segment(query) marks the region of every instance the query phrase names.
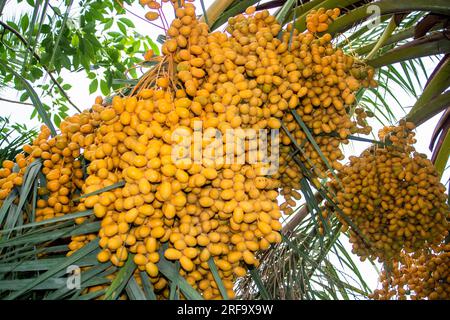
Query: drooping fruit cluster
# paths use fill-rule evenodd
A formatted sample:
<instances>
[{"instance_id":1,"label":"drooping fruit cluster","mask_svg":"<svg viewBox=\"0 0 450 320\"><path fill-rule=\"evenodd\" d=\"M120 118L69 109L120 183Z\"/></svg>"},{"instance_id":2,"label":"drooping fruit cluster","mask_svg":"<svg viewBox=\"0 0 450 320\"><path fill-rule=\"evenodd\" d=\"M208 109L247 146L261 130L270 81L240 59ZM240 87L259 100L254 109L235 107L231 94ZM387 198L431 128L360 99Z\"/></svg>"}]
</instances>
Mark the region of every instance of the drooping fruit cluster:
<instances>
[{"instance_id":1,"label":"drooping fruit cluster","mask_svg":"<svg viewBox=\"0 0 450 320\"><path fill-rule=\"evenodd\" d=\"M309 32L313 33L318 32L324 32L328 30L328 27L331 22L337 19L340 14L340 8L330 9L326 10L325 8L320 8L317 10L310 10L306 18L306 26Z\"/></svg>"},{"instance_id":2,"label":"drooping fruit cluster","mask_svg":"<svg viewBox=\"0 0 450 320\"><path fill-rule=\"evenodd\" d=\"M246 274L243 266L257 263L253 253L280 240L281 225L278 221L280 215L276 202L277 195L270 178L259 175L251 165L245 165L217 163L208 158L200 164L193 162L195 154L178 162L172 161L173 129L183 126L183 115L189 112L190 100L177 91L178 97L173 98L168 88L141 90L137 97L122 98L114 97L112 106L105 107L100 113L102 123L96 132L94 144L85 148L84 157L91 162L87 169L88 176L83 187L84 194L105 188L103 182L111 172L127 182L124 187L82 199L78 210L93 209L96 216L102 219L102 227L99 233L102 250L98 256L101 262L110 260L115 265L122 266L130 253L134 254L134 260L140 270L146 270L154 283L154 287L168 295L167 280L160 276L157 265L161 254L159 250L162 243L169 243L169 247L163 252L166 259L180 262L182 275L196 288L200 289L207 299L218 295L217 286L211 285L214 280L208 266L209 257L214 257L230 296L234 277ZM113 147L110 155L102 151L105 145ZM104 162L108 170L102 170Z\"/></svg>"},{"instance_id":3,"label":"drooping fruit cluster","mask_svg":"<svg viewBox=\"0 0 450 320\"><path fill-rule=\"evenodd\" d=\"M15 158L15 163L9 159L4 161L0 170L0 203L1 205L10 194L14 187L22 185L23 181L23 176L27 167L28 163L25 158L23 154L18 154ZM14 168L17 163L16 169Z\"/></svg>"},{"instance_id":4,"label":"drooping fruit cluster","mask_svg":"<svg viewBox=\"0 0 450 320\"><path fill-rule=\"evenodd\" d=\"M254 8L230 20L226 32L209 32L207 25L198 21L192 4L186 3L183 8L176 5L176 17L167 31L167 40L161 49L165 56L157 57L148 52L146 59L158 63L141 80L128 96L115 96L109 104L98 99L90 110L66 119L61 125L61 134L53 137L45 126L33 145L24 148L29 157L16 159L22 162L21 172L36 159L42 159L47 183L41 186L38 219L45 219L75 211L91 210L101 222L98 260L120 267L132 256L139 270L147 273L160 298L169 297L169 283L157 267L162 258L180 263L180 274L207 299L222 297L207 263L213 258L229 297L234 297L233 284L237 277L245 275L248 266L258 266L255 253L281 241L281 209L289 214L299 197L301 171L290 155L292 141L286 132L281 131L280 164L269 176L267 169L278 159L278 144L275 138L268 141L264 151L259 146L260 130L279 130L283 124L303 150L297 156L316 177L323 177L328 169L326 162L339 169L343 156L338 147L353 133L371 131L364 120L366 114L357 108L357 120L350 120L356 91L362 86L374 85L372 69L361 71L364 66L332 45L330 34L318 35L313 32L300 33L291 25L283 32L275 18L266 11L254 13ZM71 254L93 239L93 235L74 236L69 246ZM14 186L23 183L14 177L0 180L5 199ZM13 164L8 162L0 173L4 178L10 175ZM280 193L287 201L279 207L277 200ZM309 140L309 134L314 137L320 151ZM156 6L153 1L146 1L147 6ZM295 115L302 117L303 127ZM82 165L80 152L86 164ZM76 220L81 224L85 217ZM200 142L195 138L200 133Z\"/></svg>"},{"instance_id":5,"label":"drooping fruit cluster","mask_svg":"<svg viewBox=\"0 0 450 320\"><path fill-rule=\"evenodd\" d=\"M153 0L139 0L139 3L143 6L144 6L151 10L149 11L145 14L145 18L150 21L154 21L161 17L162 9L162 4L167 3L170 1L168 0L161 0L160 2ZM194 0L170 0L172 6L177 7L184 7L185 3L194 2Z\"/></svg>"},{"instance_id":6,"label":"drooping fruit cluster","mask_svg":"<svg viewBox=\"0 0 450 320\"><path fill-rule=\"evenodd\" d=\"M83 173L80 160L81 148L93 143L93 132L98 122L89 110L67 118L61 125L61 134L51 137L50 130L46 125L42 126L38 136L31 145L25 145L23 149L26 155L20 154L16 156L17 169L13 169L15 164L10 161L5 161L0 173L6 177L0 180L0 204L15 186L21 186L27 169L36 160L40 160L42 167L41 171L44 176L46 183L41 185L38 190L38 199L36 205L36 221L39 221L56 217L72 212L76 207L72 200L79 194L79 190L83 184Z\"/></svg>"},{"instance_id":7,"label":"drooping fruit cluster","mask_svg":"<svg viewBox=\"0 0 450 320\"><path fill-rule=\"evenodd\" d=\"M410 254L402 253L399 262L395 261L389 270L383 270L380 278L383 288L375 290L371 298L383 300L396 299L404 300L408 299L419 300L425 299L434 300L448 300L450 297L450 244L443 243L438 246L434 246L428 251L424 251L419 254Z\"/></svg>"},{"instance_id":8,"label":"drooping fruit cluster","mask_svg":"<svg viewBox=\"0 0 450 320\"><path fill-rule=\"evenodd\" d=\"M186 93L193 98L191 109L198 117L203 107L208 107L206 117L212 117L220 123L225 122L220 129L222 133L229 128L280 129L280 119L305 151L299 155L308 169L313 169L316 175L323 176L328 168L320 154L335 168L339 168L343 156L339 148L340 143L346 143L349 134L358 132L368 133L371 129L365 124L363 129L357 128L357 122L351 121L349 106L355 102L354 92L362 86L376 85L373 79L373 69L367 69L360 80L351 75L362 66L353 58L345 55L341 50L333 48L329 33L319 37L312 33L300 33L290 25L284 33L274 17L263 11L250 16L242 14L230 19L226 31L232 36L219 32L209 34L206 25L198 22L191 15L192 9L188 7L185 12L180 9L168 32L170 38L163 47L163 53L175 57L177 76L186 87ZM273 177L280 180L287 201L282 208L285 213L290 213L295 202L291 193L300 189L299 181L301 177L300 170L290 155L290 138L282 131L281 140L283 144L280 151L280 171ZM294 109L303 120L318 144L320 151L315 148L290 112ZM276 38L281 31L281 39Z\"/></svg>"},{"instance_id":9,"label":"drooping fruit cluster","mask_svg":"<svg viewBox=\"0 0 450 320\"><path fill-rule=\"evenodd\" d=\"M413 129L415 125L401 121L400 125L387 127L380 131L379 136L385 143L385 147L375 146L367 149L358 157L350 157L350 163L339 171L339 181L334 180L331 184L337 195L337 203L340 210L336 214L344 226L344 230L350 227L350 240L353 245L353 251L363 259L367 258L388 261L399 258L401 251L417 252L434 244L439 244L448 232L447 218L449 213L449 209L446 200L445 187L439 182L439 176L431 162L423 155L416 152L413 146L415 142Z\"/></svg>"},{"instance_id":10,"label":"drooping fruit cluster","mask_svg":"<svg viewBox=\"0 0 450 320\"><path fill-rule=\"evenodd\" d=\"M324 154L331 162L341 156L333 156L332 152L338 153L339 142L351 132L357 132L356 123L350 121L348 106L354 102L353 92L359 88L359 81L349 74L355 60L333 49L329 35L318 41L312 34L303 35L295 32L289 51L289 32L284 33L282 42L276 38L282 27L265 11L250 16L240 15L229 20L228 34L219 32L210 34L206 25L196 20L194 6L176 9L176 17L168 31L168 38L161 51L175 62L176 81L180 81L184 89L170 93L170 78L158 78L155 82L163 91L141 91L138 97L153 101L150 111L156 131L153 135L169 144L169 136L176 128L191 132L195 121L201 121L205 129L225 135L229 129L278 129L287 111L298 107L298 112L312 114L304 120L313 128L313 134L317 135L328 129L327 133L340 129L338 138L319 139ZM171 151L165 144L154 146L160 150L161 164L156 163L149 173L134 163L126 171L127 186L123 189L137 200L136 209L132 207L131 200L125 204L129 217L127 223L140 224L139 211L145 209L138 195L147 192L146 181L161 183L151 207L157 209L161 202L161 213L153 213L150 228L138 228L138 234L126 230L127 238L120 241L114 230L105 227L105 236L114 243L106 246L106 240L100 244L107 248L100 256L120 265L126 255L121 248L118 260L114 249L128 240L131 253L135 250L135 239L152 243L146 252L143 245L136 259L138 265L144 265L151 276L157 276L157 258L151 237L159 244L168 240L173 248L166 249L165 258L172 260L179 260L183 268L182 272L193 285L209 295L218 293L210 273L205 278L206 260L212 255L231 287L233 278L231 270L238 276L245 274L245 265L258 264L253 255L257 250L269 248L270 243L279 241L280 215L276 200L276 188L281 186L285 197L294 206L291 196L298 199L298 166L287 167L285 162L281 170L271 177L265 177L260 163L223 165L224 161L197 148L192 141L185 145L185 150L193 150L192 159L176 163L164 163ZM311 144L307 143L304 158L314 158L314 151ZM252 151L255 147L247 144L245 150L236 150L235 156ZM198 153L203 160L202 166L191 165ZM312 125L313 116L323 122L319 129ZM301 132L288 115L289 128ZM314 163L326 170L320 159L315 156ZM131 144L127 148L134 151L128 162L138 153ZM120 119L129 117L120 110L116 109ZM226 148L219 142L214 148ZM320 95L319 85L324 89L324 94ZM290 144L290 140L284 138L284 144ZM286 146L283 157L288 158ZM190 250L200 246L200 251ZM327 145L334 140L331 148Z\"/></svg>"}]
</instances>

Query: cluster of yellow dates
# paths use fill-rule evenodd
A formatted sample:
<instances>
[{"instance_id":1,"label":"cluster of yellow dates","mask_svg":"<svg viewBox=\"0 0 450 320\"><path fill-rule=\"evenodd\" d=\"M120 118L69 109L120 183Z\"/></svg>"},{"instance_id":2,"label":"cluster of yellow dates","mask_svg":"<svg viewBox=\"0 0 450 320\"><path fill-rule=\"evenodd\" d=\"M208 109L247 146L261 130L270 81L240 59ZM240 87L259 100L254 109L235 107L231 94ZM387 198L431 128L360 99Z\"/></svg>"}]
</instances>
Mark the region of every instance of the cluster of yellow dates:
<instances>
[{"instance_id":1,"label":"cluster of yellow dates","mask_svg":"<svg viewBox=\"0 0 450 320\"><path fill-rule=\"evenodd\" d=\"M160 62L149 74L144 85L140 83L129 97L115 96L109 105L99 97L91 109L68 118L62 122L60 135L51 138L49 129L44 127L32 146L23 147L28 156L17 156L18 172L14 174L14 162L5 162L0 172L0 201L4 200L15 186L20 186L26 167L36 159L41 159L47 183L39 189L37 221L81 210L93 210L94 216L102 221L98 236L101 249L97 259L121 267L132 254L139 271L146 271L160 299L169 296L169 282L157 269L161 258L179 262L181 275L207 299L222 298L208 264L209 259L214 260L229 297L234 298L233 286L236 278L245 275L248 266L258 266L257 252L281 241L281 215L291 213L298 198L302 174L290 154L293 140L304 149L297 155L314 176L323 178L328 168L294 115L299 115L319 146L321 155L336 169L342 168L340 162L344 157L339 147L352 133L370 133L362 109L356 109L357 120L351 120L356 91L364 86L375 86L372 69L364 67L352 57L333 47L331 34L315 34L339 15L339 10L319 12L328 16L326 20L319 14L317 28L308 27L308 31L300 33L289 24L284 32L276 19L266 11L257 12L252 8L230 20L224 32L209 32L207 25L198 21L193 4L185 3L183 7L176 6L176 16L167 31L167 40L162 47L163 57L146 57ZM278 152L263 153L253 141L259 130L280 130L279 167L268 176L267 167L278 159ZM251 136L238 137L232 150L233 158L243 156L244 162L227 162L221 151L226 151L226 141L204 137L198 145L191 139L199 122L205 136L214 137L218 132L225 138L228 132L242 130ZM95 235L74 236L69 246L71 254L93 239ZM145 5L159 11L155 1L140 1ZM175 162L174 151L189 154ZM278 144L270 139L268 149L274 145L278 151ZM280 206L277 199L280 194L286 199ZM249 157L251 151L257 155L254 162ZM78 218L76 223L81 223L87 218ZM282 123L291 136L281 129ZM168 248L162 251L162 244L168 244ZM111 186L109 191L98 191ZM317 18L311 17L311 25Z\"/></svg>"},{"instance_id":2,"label":"cluster of yellow dates","mask_svg":"<svg viewBox=\"0 0 450 320\"><path fill-rule=\"evenodd\" d=\"M336 214L341 221L345 230L349 228L349 219L352 224L350 228L350 241L353 245L353 251L363 259L368 258L387 262L399 257L402 251L411 252L416 252L424 248L441 243L448 232L448 206L445 186L440 183L439 175L432 163L423 155L416 152L413 145L416 141L414 137L414 124L402 120L398 126L386 127L379 132L379 138L387 144L383 147L374 146L364 151L359 157L350 157L350 162L339 171L338 179L332 181L330 185L336 192L336 200L341 211Z\"/></svg>"},{"instance_id":3,"label":"cluster of yellow dates","mask_svg":"<svg viewBox=\"0 0 450 320\"><path fill-rule=\"evenodd\" d=\"M338 178L331 181L329 185L331 191L330 195L336 202L338 210L327 201L322 211L322 220L327 222L331 215L336 215L342 224L342 232L349 231L353 252L363 260L367 258L373 260L377 259L384 264L380 279L382 287L369 296L374 299L449 299L449 245L445 242L449 229L449 210L445 186L440 181L440 177L432 163L426 156L415 151L414 124L401 120L398 126L384 127L379 133L380 140L384 142L383 146L375 145L367 149L358 157L350 157L350 162L338 171ZM322 224L321 232L325 231Z\"/></svg>"},{"instance_id":4,"label":"cluster of yellow dates","mask_svg":"<svg viewBox=\"0 0 450 320\"><path fill-rule=\"evenodd\" d=\"M31 163L38 159L43 162L41 171L45 178L46 183L38 188L39 199L36 204L36 221L44 220L70 213L77 209L72 200L78 196L84 182L84 178L80 156L82 148L94 142L92 133L98 122L93 119L89 110L68 118L61 125L61 134L51 138L50 129L44 125L31 145L26 145L22 148L26 154L18 154L15 159L17 167L12 161L6 160L0 170L0 175L5 176L0 181L0 204L9 195L13 187L22 185L24 174Z\"/></svg>"},{"instance_id":5,"label":"cluster of yellow dates","mask_svg":"<svg viewBox=\"0 0 450 320\"><path fill-rule=\"evenodd\" d=\"M429 250L416 254L402 254L399 260L393 262L392 269L383 270L380 278L382 285L381 289L376 289L370 297L374 299L387 300L394 298L402 300L410 299L415 300L429 299L430 300L450 300L450 244L443 243L438 246L432 246Z\"/></svg>"},{"instance_id":6,"label":"cluster of yellow dates","mask_svg":"<svg viewBox=\"0 0 450 320\"><path fill-rule=\"evenodd\" d=\"M361 65L352 57L333 47L330 34L318 35L311 32L300 33L289 24L284 32L274 17L266 11L254 12L254 7L249 8L245 13L229 19L226 31L209 33L207 25L196 20L194 7L186 3L186 8L177 8L176 17L167 32L169 37L162 49L163 53L174 58L177 78L183 84L186 93L193 100L189 110L197 117L206 111L205 119L207 126L214 125L224 134L228 128L280 129L282 119L298 145L303 145L303 151L299 156L307 168L313 170L315 176L324 177L328 167L291 113L295 111L302 119L313 134L323 156L332 168L341 168L339 161L345 158L339 148L341 143L348 143L347 136L353 133L369 133L371 129L364 120L364 113L361 109L357 121L352 121L350 107L355 101L355 91L364 86L375 86L373 69L367 68L361 71ZM301 172L290 154L292 144L291 137L281 130L280 169L273 177L281 182L282 193L287 200L281 207L285 214L290 214L299 196Z\"/></svg>"}]
</instances>

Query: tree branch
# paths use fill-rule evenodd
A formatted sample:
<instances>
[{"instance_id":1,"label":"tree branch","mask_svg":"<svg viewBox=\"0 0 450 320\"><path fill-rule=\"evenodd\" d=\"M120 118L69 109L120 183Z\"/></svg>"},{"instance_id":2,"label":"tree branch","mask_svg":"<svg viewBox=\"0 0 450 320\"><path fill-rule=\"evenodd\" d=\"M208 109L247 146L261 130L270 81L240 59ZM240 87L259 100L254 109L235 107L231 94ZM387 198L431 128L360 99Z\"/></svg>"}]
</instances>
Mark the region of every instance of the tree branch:
<instances>
[{"instance_id":1,"label":"tree branch","mask_svg":"<svg viewBox=\"0 0 450 320\"><path fill-rule=\"evenodd\" d=\"M281 233L284 235L289 236L293 231L297 225L299 225L302 220L309 214L309 210L307 205L305 204L289 221L286 225L283 226ZM317 202L319 202L323 200L323 198L318 192L314 194L315 199L316 198Z\"/></svg>"},{"instance_id":2,"label":"tree branch","mask_svg":"<svg viewBox=\"0 0 450 320\"><path fill-rule=\"evenodd\" d=\"M19 32L2 21L0 21L0 25L5 29L11 32L21 41L37 60L41 63L41 57L29 47L29 43L28 42ZM70 99L68 95L59 83L55 78L50 70L44 65L42 65L43 68L57 87L70 104L79 112L81 113L81 111Z\"/></svg>"},{"instance_id":3,"label":"tree branch","mask_svg":"<svg viewBox=\"0 0 450 320\"><path fill-rule=\"evenodd\" d=\"M3 101L11 103L18 104L33 106L33 104L25 102L18 101L6 99L7 98L1 98L0 96L0 101Z\"/></svg>"}]
</instances>

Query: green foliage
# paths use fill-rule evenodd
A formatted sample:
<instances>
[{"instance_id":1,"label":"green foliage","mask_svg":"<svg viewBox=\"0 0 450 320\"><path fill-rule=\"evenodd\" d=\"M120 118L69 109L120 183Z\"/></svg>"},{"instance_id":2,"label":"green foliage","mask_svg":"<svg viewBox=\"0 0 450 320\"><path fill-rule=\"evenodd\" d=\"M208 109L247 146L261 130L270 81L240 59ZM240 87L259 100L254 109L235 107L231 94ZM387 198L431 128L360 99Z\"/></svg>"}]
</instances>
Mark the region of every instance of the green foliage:
<instances>
[{"instance_id":1,"label":"green foliage","mask_svg":"<svg viewBox=\"0 0 450 320\"><path fill-rule=\"evenodd\" d=\"M16 155L22 151L22 146L25 144L30 143L33 138L38 134L34 129L29 129L26 125L22 124L11 124L9 118L7 118L0 116L0 163L6 160L12 160Z\"/></svg>"},{"instance_id":2,"label":"green foliage","mask_svg":"<svg viewBox=\"0 0 450 320\"><path fill-rule=\"evenodd\" d=\"M84 72L90 80L89 93L93 93L100 89L102 95L108 95L113 90L119 89L121 85L114 82L115 79L127 80L127 73L135 79L139 75L132 67L142 61L142 54L151 47L158 53L157 47L149 36L138 32L132 21L125 16L126 12L115 0L49 1L25 2L21 0L9 2L9 6L17 5L20 9L17 17L9 18L0 15L0 59L9 62L9 66L33 86L41 98L43 107L50 113L53 123L57 125L68 115L71 108L82 109L66 92L76 83L68 83L63 76L69 72ZM19 92L21 102L31 101L22 81L12 72L3 68L0 71L0 86L11 87ZM132 4L133 0L124 0L123 5ZM35 111L31 117L39 115ZM43 101L52 101L48 105Z\"/></svg>"}]
</instances>

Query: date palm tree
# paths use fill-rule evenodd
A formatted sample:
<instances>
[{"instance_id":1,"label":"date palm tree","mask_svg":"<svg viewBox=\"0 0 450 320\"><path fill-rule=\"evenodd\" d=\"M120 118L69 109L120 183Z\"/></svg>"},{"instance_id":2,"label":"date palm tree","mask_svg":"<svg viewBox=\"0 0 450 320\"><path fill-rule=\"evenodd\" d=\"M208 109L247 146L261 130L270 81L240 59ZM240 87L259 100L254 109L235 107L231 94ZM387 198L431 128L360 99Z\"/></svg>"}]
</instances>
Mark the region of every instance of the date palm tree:
<instances>
[{"instance_id":1,"label":"date palm tree","mask_svg":"<svg viewBox=\"0 0 450 320\"><path fill-rule=\"evenodd\" d=\"M449 32L450 6L447 0L410 1L371 0L275 0L261 2L257 0L217 0L206 10L202 0L203 18L212 30L222 28L229 18L243 12L248 6L256 5L256 10L273 9L279 23L285 26L292 21L300 32L306 31L306 16L309 11L320 7L341 9L342 15L332 23L328 31L332 34L336 45L377 70L378 88L360 89L357 95L358 104L374 114L379 123L396 123L402 118L415 123L419 132L426 129L419 126L436 115L442 113L441 119L437 124L430 143L433 154L432 159L440 175L444 172L450 149L450 91L450 49ZM73 213L41 222L34 222L38 184L46 181L40 170L42 163L36 162L27 169L22 187L12 191L0 209L0 299L94 299L102 295L105 299L116 299L126 292L129 299L156 299L152 286L145 272L140 273L142 286L138 285L133 275L137 267L131 257L120 270L109 263L98 264L96 256L99 251L97 238L93 240L70 256L66 256L70 237L98 232L101 222L93 220L91 210ZM337 218L331 216L329 232L321 235L315 218L328 194L326 187L315 189L306 177L301 182L305 202L296 209L289 220L284 222L282 242L259 256L261 263L258 268L250 269L248 275L240 279L236 287L239 299L356 299L367 298L371 291L355 260L355 255L350 252L340 231L340 223ZM30 83L20 72L21 65L31 58L16 57L12 66L0 56L1 81L8 82L8 74L20 83L42 120L51 128L54 123ZM170 283L170 298L177 298L180 291L187 299L202 299L200 295L178 274L177 265L162 259L157 266ZM81 266L81 288L67 286L67 266ZM413 106L404 106L398 98L400 91L415 98ZM58 57L49 57L40 65L45 72L52 74L51 66ZM6 37L18 37L13 26L2 23ZM209 264L221 291L225 291L212 259ZM88 293L83 289L98 285L107 285L106 289ZM68 12L73 1L65 1L58 12ZM32 38L21 37L26 41L16 40L26 49ZM134 84L138 79L122 79L119 84ZM31 23L36 30L42 27L36 17ZM75 224L75 218L88 217L83 224ZM430 61L436 66L430 74L426 67ZM367 22L375 17L378 23L372 24ZM108 188L123 186L119 183ZM117 274L112 280L108 275ZM370 144L376 141L365 139ZM64 95L62 86L59 94Z\"/></svg>"}]
</instances>

